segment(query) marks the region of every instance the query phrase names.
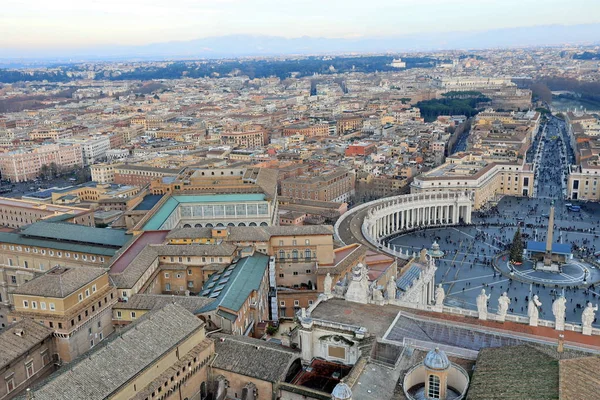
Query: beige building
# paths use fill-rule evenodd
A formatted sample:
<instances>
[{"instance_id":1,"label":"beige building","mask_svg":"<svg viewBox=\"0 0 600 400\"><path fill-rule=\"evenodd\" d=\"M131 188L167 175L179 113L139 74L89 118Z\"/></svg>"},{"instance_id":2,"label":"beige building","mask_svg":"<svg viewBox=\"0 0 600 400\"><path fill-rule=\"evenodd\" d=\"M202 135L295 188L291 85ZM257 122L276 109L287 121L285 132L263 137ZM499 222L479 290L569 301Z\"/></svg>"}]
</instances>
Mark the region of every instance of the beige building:
<instances>
[{"instance_id":1,"label":"beige building","mask_svg":"<svg viewBox=\"0 0 600 400\"><path fill-rule=\"evenodd\" d=\"M56 352L61 360L68 362L92 348L113 332L111 307L117 302L116 290L111 284L106 270L100 268L84 267L75 268L55 267L46 273L24 284L13 293L14 307L11 317L15 320L26 318L31 318L53 330L56 338Z\"/></svg>"},{"instance_id":2,"label":"beige building","mask_svg":"<svg viewBox=\"0 0 600 400\"><path fill-rule=\"evenodd\" d=\"M26 149L21 149L4 153L0 153L0 171L2 175L2 179L10 180L12 182L20 182L33 180L38 177L42 166L54 163L60 168L67 169L71 169L77 166L83 166L83 158L82 147L78 144L68 145L49 144Z\"/></svg>"},{"instance_id":3,"label":"beige building","mask_svg":"<svg viewBox=\"0 0 600 400\"><path fill-rule=\"evenodd\" d=\"M567 195L569 199L578 200L600 201L600 195L599 185L600 175L600 164L597 156L595 156L583 161L578 165L571 166L568 180Z\"/></svg>"},{"instance_id":4,"label":"beige building","mask_svg":"<svg viewBox=\"0 0 600 400\"><path fill-rule=\"evenodd\" d=\"M115 164L110 164L102 163L100 164L95 164L90 166L91 173L91 177L92 181L100 183L113 183L115 176Z\"/></svg>"},{"instance_id":5,"label":"beige building","mask_svg":"<svg viewBox=\"0 0 600 400\"><path fill-rule=\"evenodd\" d=\"M459 153L447 158L446 163L441 166L416 177L411 185L411 193L425 193L447 191L458 191L471 193L473 197L473 205L475 209L479 209L489 202L498 200L498 196L507 195L528 197L533 194L534 174L533 168L529 164L521 163L487 162L480 156L468 153Z\"/></svg>"},{"instance_id":6,"label":"beige building","mask_svg":"<svg viewBox=\"0 0 600 400\"><path fill-rule=\"evenodd\" d=\"M147 399L179 400L190 399L205 399L210 389L208 370L215 354L213 341L206 337L204 323L178 304L170 304L152 313L151 317L145 318L125 329L104 346L83 359L73 368L64 368L54 375L42 386L33 390L33 395L36 400L60 400Z\"/></svg>"},{"instance_id":7,"label":"beige building","mask_svg":"<svg viewBox=\"0 0 600 400\"><path fill-rule=\"evenodd\" d=\"M41 379L46 377L55 370L54 356L55 352L53 338L53 330L38 323L31 319L26 318L0 331L0 399L5 400L11 399L21 394L25 389Z\"/></svg>"},{"instance_id":8,"label":"beige building","mask_svg":"<svg viewBox=\"0 0 600 400\"><path fill-rule=\"evenodd\" d=\"M62 221L81 225L94 226L94 211L89 209L76 207L57 205L53 205L32 201L0 197L0 225L12 228L19 228L36 222L42 220L54 220L58 219Z\"/></svg>"},{"instance_id":9,"label":"beige building","mask_svg":"<svg viewBox=\"0 0 600 400\"><path fill-rule=\"evenodd\" d=\"M229 145L242 148L251 149L262 148L267 142L267 133L262 130L255 130L257 131L234 132L220 133L220 139L221 143L225 145Z\"/></svg>"},{"instance_id":10,"label":"beige building","mask_svg":"<svg viewBox=\"0 0 600 400\"><path fill-rule=\"evenodd\" d=\"M330 171L315 171L310 175L294 177L286 179L281 182L281 195L289 198L336 202L348 202L355 195L355 173L344 168L338 168Z\"/></svg>"}]
</instances>

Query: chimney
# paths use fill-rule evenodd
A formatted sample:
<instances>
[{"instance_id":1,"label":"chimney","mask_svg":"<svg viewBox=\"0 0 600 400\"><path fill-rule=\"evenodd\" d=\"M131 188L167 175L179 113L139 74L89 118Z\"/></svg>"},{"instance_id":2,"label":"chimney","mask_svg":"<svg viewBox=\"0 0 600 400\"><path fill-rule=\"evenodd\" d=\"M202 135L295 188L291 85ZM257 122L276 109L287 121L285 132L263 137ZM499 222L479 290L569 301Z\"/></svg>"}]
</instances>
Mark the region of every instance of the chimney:
<instances>
[{"instance_id":1,"label":"chimney","mask_svg":"<svg viewBox=\"0 0 600 400\"><path fill-rule=\"evenodd\" d=\"M563 353L564 349L564 334L560 334L558 340L558 345L557 352L559 353Z\"/></svg>"}]
</instances>

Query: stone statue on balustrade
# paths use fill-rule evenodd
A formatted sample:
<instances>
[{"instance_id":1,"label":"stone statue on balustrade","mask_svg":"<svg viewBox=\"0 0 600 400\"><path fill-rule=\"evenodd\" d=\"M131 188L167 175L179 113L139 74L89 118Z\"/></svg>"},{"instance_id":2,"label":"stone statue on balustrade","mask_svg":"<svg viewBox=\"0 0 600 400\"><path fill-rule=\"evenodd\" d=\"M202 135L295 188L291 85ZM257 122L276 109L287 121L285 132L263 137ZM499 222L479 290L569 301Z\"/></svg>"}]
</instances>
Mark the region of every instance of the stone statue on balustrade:
<instances>
[{"instance_id":1,"label":"stone statue on balustrade","mask_svg":"<svg viewBox=\"0 0 600 400\"><path fill-rule=\"evenodd\" d=\"M582 333L585 335L591 335L592 331L592 325L595 319L595 313L598 309L598 305L592 306L592 302L588 302L587 305L582 314Z\"/></svg>"},{"instance_id":2,"label":"stone statue on balustrade","mask_svg":"<svg viewBox=\"0 0 600 400\"><path fill-rule=\"evenodd\" d=\"M565 325L566 297L560 296L552 303L552 311L555 318L555 329L563 332Z\"/></svg>"},{"instance_id":3,"label":"stone statue on balustrade","mask_svg":"<svg viewBox=\"0 0 600 400\"><path fill-rule=\"evenodd\" d=\"M487 320L487 303L491 295L486 295L485 289L482 289L480 295L478 295L477 300L477 307L480 321L481 320Z\"/></svg>"},{"instance_id":4,"label":"stone statue on balustrade","mask_svg":"<svg viewBox=\"0 0 600 400\"><path fill-rule=\"evenodd\" d=\"M505 292L499 297L498 302L498 311L497 313L499 322L500 321L505 321L506 315L508 311L509 306L511 303L511 301L506 292Z\"/></svg>"},{"instance_id":5,"label":"stone statue on balustrade","mask_svg":"<svg viewBox=\"0 0 600 400\"><path fill-rule=\"evenodd\" d=\"M528 309L529 325L532 326L538 326L539 315L539 311L538 306L539 308L542 304L539 300L537 295L534 295L532 299L529 301L528 305Z\"/></svg>"},{"instance_id":6,"label":"stone statue on balustrade","mask_svg":"<svg viewBox=\"0 0 600 400\"><path fill-rule=\"evenodd\" d=\"M330 297L332 294L332 278L330 274L331 273L327 273L326 278L325 276L324 283L323 292L326 296Z\"/></svg>"},{"instance_id":7,"label":"stone statue on balustrade","mask_svg":"<svg viewBox=\"0 0 600 400\"><path fill-rule=\"evenodd\" d=\"M388 300L392 300L396 299L397 288L396 283L396 278L392 276L388 282L386 290Z\"/></svg>"},{"instance_id":8,"label":"stone statue on balustrade","mask_svg":"<svg viewBox=\"0 0 600 400\"><path fill-rule=\"evenodd\" d=\"M383 301L384 299L383 294L381 289L377 288L373 288L372 294L372 298L374 302L379 303Z\"/></svg>"},{"instance_id":9,"label":"stone statue on balustrade","mask_svg":"<svg viewBox=\"0 0 600 400\"><path fill-rule=\"evenodd\" d=\"M442 310L445 297L445 292L443 288L441 282L436 289L435 292L435 307L440 311Z\"/></svg>"}]
</instances>

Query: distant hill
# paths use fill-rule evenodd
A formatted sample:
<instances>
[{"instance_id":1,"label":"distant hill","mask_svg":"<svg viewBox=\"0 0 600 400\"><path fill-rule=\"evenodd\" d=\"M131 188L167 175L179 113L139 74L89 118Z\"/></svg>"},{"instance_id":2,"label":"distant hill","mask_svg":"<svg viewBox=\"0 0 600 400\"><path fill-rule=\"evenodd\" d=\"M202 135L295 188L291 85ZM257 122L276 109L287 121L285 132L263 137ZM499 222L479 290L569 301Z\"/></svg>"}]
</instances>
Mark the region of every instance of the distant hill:
<instances>
[{"instance_id":1,"label":"distant hill","mask_svg":"<svg viewBox=\"0 0 600 400\"><path fill-rule=\"evenodd\" d=\"M184 41L157 43L140 46L112 46L92 47L74 50L43 48L36 50L26 50L18 48L0 48L0 59L19 58L72 58L92 60L97 59L149 59L172 58L219 58L253 56L266 56L304 54L327 54L355 52L360 53L401 52L454 49L475 49L501 47L516 47L570 44L589 44L600 43L600 24L571 25L551 25L501 29L478 32L462 32L417 34L391 37L370 37L351 39L337 39L314 37L287 38L271 36L235 35L213 37Z\"/></svg>"}]
</instances>

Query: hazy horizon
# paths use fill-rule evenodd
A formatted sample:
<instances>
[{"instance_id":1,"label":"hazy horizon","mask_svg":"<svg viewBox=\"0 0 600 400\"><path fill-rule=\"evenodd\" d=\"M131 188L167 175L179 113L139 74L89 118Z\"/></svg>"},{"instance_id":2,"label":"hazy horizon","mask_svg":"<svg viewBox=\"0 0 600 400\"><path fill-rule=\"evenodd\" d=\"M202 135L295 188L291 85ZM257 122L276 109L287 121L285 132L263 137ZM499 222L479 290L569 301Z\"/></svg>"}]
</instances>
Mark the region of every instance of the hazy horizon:
<instances>
[{"instance_id":1,"label":"hazy horizon","mask_svg":"<svg viewBox=\"0 0 600 400\"><path fill-rule=\"evenodd\" d=\"M45 48L59 50L72 50L101 46L141 46L157 43L192 40L241 34L289 38L314 37L332 39L350 39L399 36L463 31L472 32L512 28L523 28L547 25L575 25L600 23L600 3L587 0L548 0L541 5L537 0L506 0L502 2L490 0L375 0L368 2L353 0L294 0L283 3L273 0L171 0L167 2L160 0L55 0L51 2L43 0L4 0L0 20L0 49L35 50Z\"/></svg>"}]
</instances>

